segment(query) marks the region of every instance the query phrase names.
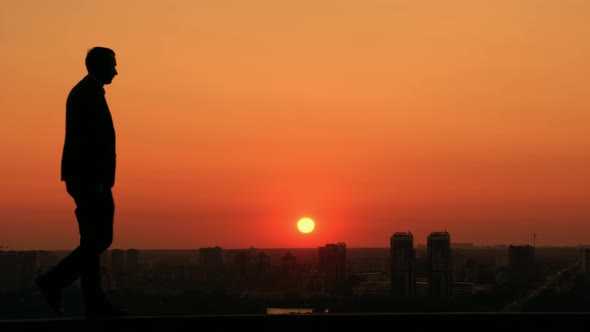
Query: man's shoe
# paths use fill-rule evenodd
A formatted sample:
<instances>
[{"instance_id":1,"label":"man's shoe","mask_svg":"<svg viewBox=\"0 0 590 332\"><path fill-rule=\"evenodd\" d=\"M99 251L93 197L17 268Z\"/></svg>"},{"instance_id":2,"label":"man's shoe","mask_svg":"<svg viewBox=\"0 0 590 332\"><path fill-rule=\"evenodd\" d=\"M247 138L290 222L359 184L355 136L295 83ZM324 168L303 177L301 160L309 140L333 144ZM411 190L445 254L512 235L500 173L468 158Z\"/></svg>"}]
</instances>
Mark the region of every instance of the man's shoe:
<instances>
[{"instance_id":1,"label":"man's shoe","mask_svg":"<svg viewBox=\"0 0 590 332\"><path fill-rule=\"evenodd\" d=\"M45 300L49 306L55 313L56 315L60 316L64 316L64 311L61 305L61 291L50 286L41 275L34 280L36 284L39 289L40 293Z\"/></svg>"},{"instance_id":2,"label":"man's shoe","mask_svg":"<svg viewBox=\"0 0 590 332\"><path fill-rule=\"evenodd\" d=\"M104 318L112 318L123 317L128 316L128 311L124 309L115 306L109 303L105 303L103 304L89 307L86 311L86 317L95 319Z\"/></svg>"}]
</instances>

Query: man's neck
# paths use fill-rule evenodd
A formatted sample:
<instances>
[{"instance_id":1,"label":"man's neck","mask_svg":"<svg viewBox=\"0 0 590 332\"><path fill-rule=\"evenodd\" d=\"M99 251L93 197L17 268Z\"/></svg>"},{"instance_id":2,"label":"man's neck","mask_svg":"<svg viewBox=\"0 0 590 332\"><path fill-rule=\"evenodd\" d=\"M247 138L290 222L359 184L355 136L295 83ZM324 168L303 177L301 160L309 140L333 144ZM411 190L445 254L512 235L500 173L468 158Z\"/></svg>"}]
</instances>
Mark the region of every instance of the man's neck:
<instances>
[{"instance_id":1,"label":"man's neck","mask_svg":"<svg viewBox=\"0 0 590 332\"><path fill-rule=\"evenodd\" d=\"M98 85L102 87L104 86L104 83L103 83L95 76L94 75L89 73L88 76L90 77L98 83L96 84L100 84Z\"/></svg>"}]
</instances>

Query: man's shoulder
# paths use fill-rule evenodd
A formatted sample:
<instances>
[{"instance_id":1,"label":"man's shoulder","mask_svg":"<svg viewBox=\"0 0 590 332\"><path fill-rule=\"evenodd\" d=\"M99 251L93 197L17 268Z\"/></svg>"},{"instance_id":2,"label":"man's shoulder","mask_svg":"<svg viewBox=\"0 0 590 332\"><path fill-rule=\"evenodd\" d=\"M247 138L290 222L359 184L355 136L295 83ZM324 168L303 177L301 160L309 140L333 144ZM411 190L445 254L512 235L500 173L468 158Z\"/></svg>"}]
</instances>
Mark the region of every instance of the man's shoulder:
<instances>
[{"instance_id":1,"label":"man's shoulder","mask_svg":"<svg viewBox=\"0 0 590 332\"><path fill-rule=\"evenodd\" d=\"M90 89L99 90L99 86L93 78L87 75L80 80L74 86L72 90L77 89Z\"/></svg>"},{"instance_id":2,"label":"man's shoulder","mask_svg":"<svg viewBox=\"0 0 590 332\"><path fill-rule=\"evenodd\" d=\"M87 96L96 94L97 95L101 94L101 88L90 76L86 76L80 80L71 90L69 94L69 98L80 96Z\"/></svg>"}]
</instances>

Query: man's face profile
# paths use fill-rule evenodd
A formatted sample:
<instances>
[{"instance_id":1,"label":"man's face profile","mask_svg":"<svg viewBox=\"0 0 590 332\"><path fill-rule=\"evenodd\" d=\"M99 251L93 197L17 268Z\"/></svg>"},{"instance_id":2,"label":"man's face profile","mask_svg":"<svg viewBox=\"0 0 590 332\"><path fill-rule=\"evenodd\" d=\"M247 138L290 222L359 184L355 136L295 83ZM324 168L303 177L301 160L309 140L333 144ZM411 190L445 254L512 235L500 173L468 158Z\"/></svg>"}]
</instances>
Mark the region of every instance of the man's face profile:
<instances>
[{"instance_id":1,"label":"man's face profile","mask_svg":"<svg viewBox=\"0 0 590 332\"><path fill-rule=\"evenodd\" d=\"M105 79L104 83L106 84L110 84L111 83L113 79L118 73L116 69L116 60L115 56L112 56L111 60L109 61L107 66L105 69Z\"/></svg>"},{"instance_id":2,"label":"man's face profile","mask_svg":"<svg viewBox=\"0 0 590 332\"><path fill-rule=\"evenodd\" d=\"M98 79L104 84L109 84L111 83L113 79L118 73L116 69L116 65L117 65L115 56L111 56L104 64L104 68L103 66L98 74L97 72Z\"/></svg>"}]
</instances>

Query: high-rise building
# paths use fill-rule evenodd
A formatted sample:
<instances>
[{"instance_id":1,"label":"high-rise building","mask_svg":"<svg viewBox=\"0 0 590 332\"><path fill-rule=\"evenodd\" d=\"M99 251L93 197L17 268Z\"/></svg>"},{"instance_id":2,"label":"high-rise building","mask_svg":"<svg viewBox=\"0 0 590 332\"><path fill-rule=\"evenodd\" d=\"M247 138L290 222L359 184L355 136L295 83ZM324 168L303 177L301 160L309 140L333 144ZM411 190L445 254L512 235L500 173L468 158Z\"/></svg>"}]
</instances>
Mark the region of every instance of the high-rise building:
<instances>
[{"instance_id":1,"label":"high-rise building","mask_svg":"<svg viewBox=\"0 0 590 332\"><path fill-rule=\"evenodd\" d=\"M347 260L351 273L377 273L389 276L391 270L390 257L388 251L383 253L379 253L371 254L371 253L356 255L352 257L349 253Z\"/></svg>"},{"instance_id":2,"label":"high-rise building","mask_svg":"<svg viewBox=\"0 0 590 332\"><path fill-rule=\"evenodd\" d=\"M134 274L138 272L139 272L139 251L138 249L134 249L130 248L132 249L127 249L126 259L127 261L127 269L129 273Z\"/></svg>"},{"instance_id":3,"label":"high-rise building","mask_svg":"<svg viewBox=\"0 0 590 332\"><path fill-rule=\"evenodd\" d=\"M39 274L39 256L38 251L26 251L22 252L21 277L21 289L32 289L36 287L34 281L35 277Z\"/></svg>"},{"instance_id":4,"label":"high-rise building","mask_svg":"<svg viewBox=\"0 0 590 332\"><path fill-rule=\"evenodd\" d=\"M235 277L239 279L245 279L253 277L254 273L253 255L257 251L251 248L237 251L233 256L231 262L230 268Z\"/></svg>"},{"instance_id":5,"label":"high-rise building","mask_svg":"<svg viewBox=\"0 0 590 332\"><path fill-rule=\"evenodd\" d=\"M586 247L582 247L581 249L580 247L580 258L579 256L580 263L580 267L583 274L588 277L590 276L590 248Z\"/></svg>"},{"instance_id":6,"label":"high-rise building","mask_svg":"<svg viewBox=\"0 0 590 332\"><path fill-rule=\"evenodd\" d=\"M111 252L111 271L113 275L113 276L117 277L121 276L124 272L125 268L125 251L121 249L112 249Z\"/></svg>"},{"instance_id":7,"label":"high-rise building","mask_svg":"<svg viewBox=\"0 0 590 332\"><path fill-rule=\"evenodd\" d=\"M102 273L105 273L106 271L110 271L111 267L111 250L105 250L100 256L100 264ZM77 280L78 282L81 280Z\"/></svg>"},{"instance_id":8,"label":"high-rise building","mask_svg":"<svg viewBox=\"0 0 590 332\"><path fill-rule=\"evenodd\" d=\"M254 261L254 267L257 274L264 273L269 273L271 269L271 257L263 252L259 252L257 256L255 256Z\"/></svg>"},{"instance_id":9,"label":"high-rise building","mask_svg":"<svg viewBox=\"0 0 590 332\"><path fill-rule=\"evenodd\" d=\"M583 247L585 248L580 248L580 264L582 272L587 276L590 276L590 248L587 248Z\"/></svg>"},{"instance_id":10,"label":"high-rise building","mask_svg":"<svg viewBox=\"0 0 590 332\"><path fill-rule=\"evenodd\" d=\"M320 273L325 276L325 287L328 292L340 291L345 288L347 279L346 262L346 244L342 242L332 244L327 244L324 246L318 248L318 269Z\"/></svg>"},{"instance_id":11,"label":"high-rise building","mask_svg":"<svg viewBox=\"0 0 590 332\"><path fill-rule=\"evenodd\" d=\"M290 252L286 252L284 256L281 257L281 270L285 271L285 272L290 274L295 272L297 267L297 258Z\"/></svg>"},{"instance_id":12,"label":"high-rise building","mask_svg":"<svg viewBox=\"0 0 590 332\"><path fill-rule=\"evenodd\" d=\"M395 232L390 239L391 275L390 279L392 296L396 297L412 297L416 295L416 260L413 234L410 232Z\"/></svg>"},{"instance_id":13,"label":"high-rise building","mask_svg":"<svg viewBox=\"0 0 590 332\"><path fill-rule=\"evenodd\" d=\"M470 280L467 277L466 265L468 260L466 256L461 253L453 252L452 256L453 276L453 282L462 282L466 281L471 282L475 282L474 280Z\"/></svg>"},{"instance_id":14,"label":"high-rise building","mask_svg":"<svg viewBox=\"0 0 590 332\"><path fill-rule=\"evenodd\" d=\"M0 251L0 293L6 293L13 292L19 290L21 284L20 280L21 276L21 268L22 262L21 257L18 252L14 251Z\"/></svg>"},{"instance_id":15,"label":"high-rise building","mask_svg":"<svg viewBox=\"0 0 590 332\"><path fill-rule=\"evenodd\" d=\"M204 272L209 274L214 273L218 273L223 267L223 253L221 247L216 246L216 247L199 248L199 264L201 268Z\"/></svg>"},{"instance_id":16,"label":"high-rise building","mask_svg":"<svg viewBox=\"0 0 590 332\"><path fill-rule=\"evenodd\" d=\"M285 290L293 290L297 289L298 275L297 258L291 252L286 252L284 256L281 257L280 262L280 277L279 279Z\"/></svg>"},{"instance_id":17,"label":"high-rise building","mask_svg":"<svg viewBox=\"0 0 590 332\"><path fill-rule=\"evenodd\" d=\"M509 267L510 279L514 282L518 283L522 283L526 282L532 278L534 273L535 248L530 245L510 245L508 249L509 249Z\"/></svg>"},{"instance_id":18,"label":"high-rise building","mask_svg":"<svg viewBox=\"0 0 590 332\"><path fill-rule=\"evenodd\" d=\"M427 238L427 266L428 288L428 295L432 297L447 297L452 295L452 263L451 258L452 253L450 245L450 234L446 231L442 232L432 232Z\"/></svg>"}]
</instances>

